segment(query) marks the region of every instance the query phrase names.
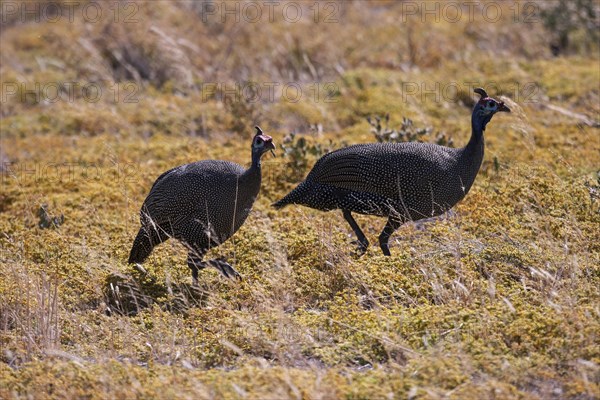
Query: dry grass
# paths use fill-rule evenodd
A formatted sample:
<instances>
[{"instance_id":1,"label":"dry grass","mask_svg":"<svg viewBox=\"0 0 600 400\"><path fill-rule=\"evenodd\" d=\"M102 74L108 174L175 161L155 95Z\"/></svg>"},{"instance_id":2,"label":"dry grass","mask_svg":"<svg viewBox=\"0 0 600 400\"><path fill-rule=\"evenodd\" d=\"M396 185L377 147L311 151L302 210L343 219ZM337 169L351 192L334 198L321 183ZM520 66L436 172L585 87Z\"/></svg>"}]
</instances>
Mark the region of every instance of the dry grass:
<instances>
[{"instance_id":1,"label":"dry grass","mask_svg":"<svg viewBox=\"0 0 600 400\"><path fill-rule=\"evenodd\" d=\"M600 397L600 205L599 201L600 135L594 124L600 120L598 50L581 31L571 32L570 49L560 57L551 56L551 37L541 23L513 22L510 3L502 3L504 18L492 24L477 16L473 22L421 21L419 15L402 22L400 1L346 2L339 6L338 23L273 21L254 24L210 17L203 23L203 3L157 1L136 3L135 24L112 19L109 8L97 23L25 20L12 16L2 19L0 70L3 97L0 124L0 398L349 398L561 398L590 399ZM391 238L392 257L387 259L375 245L361 259L351 255L351 231L339 213L322 213L295 206L276 212L269 205L292 187L324 150L347 144L376 141L365 118L390 113L390 128L400 127L403 116L452 138L456 147L468 140L472 99L467 83L476 81L511 104L512 115L497 116L486 131L486 158L474 186L463 202L448 217L404 226ZM183 246L171 241L156 249L141 272L126 264L142 201L154 179L169 167L211 157L249 164L252 125L258 124L280 144L291 131L299 133L275 159L264 159L263 189L247 222L232 239L211 252L226 257L245 278L241 283L228 282L213 269L201 272L199 289L192 287ZM72 99L53 102L25 93L39 84L64 83L92 84L103 90L98 102L85 101L88 94L77 90ZM280 92L251 101L226 94L225 87L273 84L297 83L305 96L295 103ZM358 216L372 244L384 223L381 219ZM63 224L40 229L38 210L44 204L50 219L64 215ZM457 83L458 94L444 97L443 89ZM438 83L436 94L423 94Z\"/></svg>"}]
</instances>

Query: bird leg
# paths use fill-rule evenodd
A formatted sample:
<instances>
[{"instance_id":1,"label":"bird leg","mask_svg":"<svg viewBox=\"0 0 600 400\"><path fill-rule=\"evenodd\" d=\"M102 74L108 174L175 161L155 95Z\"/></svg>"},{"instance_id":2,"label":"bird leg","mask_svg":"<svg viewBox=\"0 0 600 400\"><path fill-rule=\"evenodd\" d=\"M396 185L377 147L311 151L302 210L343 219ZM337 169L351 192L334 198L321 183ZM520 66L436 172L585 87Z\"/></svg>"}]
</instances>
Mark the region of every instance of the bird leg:
<instances>
[{"instance_id":1,"label":"bird leg","mask_svg":"<svg viewBox=\"0 0 600 400\"><path fill-rule=\"evenodd\" d=\"M241 275L228 263L223 259L214 259L207 262L210 266L212 266L218 270L226 277L230 279L235 279L241 282L242 278Z\"/></svg>"},{"instance_id":2,"label":"bird leg","mask_svg":"<svg viewBox=\"0 0 600 400\"><path fill-rule=\"evenodd\" d=\"M350 211L346 210L343 210L343 215L344 217L351 227L356 235L358 240L358 249L359 255L363 255L366 251L369 245L369 243L367 239L357 223L354 219Z\"/></svg>"},{"instance_id":3,"label":"bird leg","mask_svg":"<svg viewBox=\"0 0 600 400\"><path fill-rule=\"evenodd\" d=\"M203 254L200 254L194 251L190 251L188 254L187 263L192 272L193 283L194 287L198 285L198 274L200 269L206 268L206 262L202 261Z\"/></svg>"},{"instance_id":4,"label":"bird leg","mask_svg":"<svg viewBox=\"0 0 600 400\"><path fill-rule=\"evenodd\" d=\"M401 222L391 217L389 217L387 222L384 228L379 237L379 241L382 251L385 256L391 256L388 243L390 237L402 224Z\"/></svg>"}]
</instances>

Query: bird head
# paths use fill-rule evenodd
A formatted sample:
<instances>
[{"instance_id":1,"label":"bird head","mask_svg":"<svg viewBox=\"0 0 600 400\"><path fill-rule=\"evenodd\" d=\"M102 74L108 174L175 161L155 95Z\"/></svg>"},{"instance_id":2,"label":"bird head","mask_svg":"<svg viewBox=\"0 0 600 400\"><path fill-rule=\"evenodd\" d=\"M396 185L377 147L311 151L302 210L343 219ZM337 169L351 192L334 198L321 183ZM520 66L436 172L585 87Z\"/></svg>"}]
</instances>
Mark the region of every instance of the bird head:
<instances>
[{"instance_id":1,"label":"bird head","mask_svg":"<svg viewBox=\"0 0 600 400\"><path fill-rule=\"evenodd\" d=\"M473 114L472 118L474 126L479 127L484 131L487 124L496 113L501 112L510 112L510 109L505 105L503 101L497 101L496 99L489 97L485 90L482 88L477 88L473 91L481 96L479 100L476 104L473 110Z\"/></svg>"},{"instance_id":2,"label":"bird head","mask_svg":"<svg viewBox=\"0 0 600 400\"><path fill-rule=\"evenodd\" d=\"M260 127L256 126L255 128L257 132L254 137L252 143L252 149L253 153L260 155L264 154L265 152L270 151L275 155L273 151L275 148L272 137L264 134Z\"/></svg>"}]
</instances>

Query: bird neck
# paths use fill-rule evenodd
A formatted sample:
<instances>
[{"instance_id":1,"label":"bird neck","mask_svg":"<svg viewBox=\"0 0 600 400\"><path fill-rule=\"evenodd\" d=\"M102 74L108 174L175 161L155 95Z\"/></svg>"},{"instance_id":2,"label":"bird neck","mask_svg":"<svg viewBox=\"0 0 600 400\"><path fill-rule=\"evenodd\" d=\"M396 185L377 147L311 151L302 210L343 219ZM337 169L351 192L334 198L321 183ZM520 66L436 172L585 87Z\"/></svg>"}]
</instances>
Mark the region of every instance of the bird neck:
<instances>
[{"instance_id":1,"label":"bird neck","mask_svg":"<svg viewBox=\"0 0 600 400\"><path fill-rule=\"evenodd\" d=\"M461 155L459 160L459 164L466 172L466 176L462 177L466 191L468 191L473 183L481 166L484 155L484 134L483 136L484 129L480 123L473 119L472 124L472 133L468 144L460 151Z\"/></svg>"},{"instance_id":2,"label":"bird neck","mask_svg":"<svg viewBox=\"0 0 600 400\"><path fill-rule=\"evenodd\" d=\"M483 152L484 146L484 134L485 126L480 119L472 118L472 131L470 139L465 149L471 152L479 152L477 151Z\"/></svg>"},{"instance_id":3,"label":"bird neck","mask_svg":"<svg viewBox=\"0 0 600 400\"><path fill-rule=\"evenodd\" d=\"M252 158L251 156L252 163L250 169L253 170L260 172L261 168L261 158L262 154L258 151L257 151L252 150Z\"/></svg>"},{"instance_id":4,"label":"bird neck","mask_svg":"<svg viewBox=\"0 0 600 400\"><path fill-rule=\"evenodd\" d=\"M482 136L486 128L487 123L489 123L492 118L493 114L490 113L486 115L480 113L476 107L473 111L471 120L472 124L472 136Z\"/></svg>"},{"instance_id":5,"label":"bird neck","mask_svg":"<svg viewBox=\"0 0 600 400\"><path fill-rule=\"evenodd\" d=\"M258 182L260 185L261 169L261 154L257 151L252 151L252 161L250 166L244 173L242 179L243 181L248 180L248 182Z\"/></svg>"}]
</instances>

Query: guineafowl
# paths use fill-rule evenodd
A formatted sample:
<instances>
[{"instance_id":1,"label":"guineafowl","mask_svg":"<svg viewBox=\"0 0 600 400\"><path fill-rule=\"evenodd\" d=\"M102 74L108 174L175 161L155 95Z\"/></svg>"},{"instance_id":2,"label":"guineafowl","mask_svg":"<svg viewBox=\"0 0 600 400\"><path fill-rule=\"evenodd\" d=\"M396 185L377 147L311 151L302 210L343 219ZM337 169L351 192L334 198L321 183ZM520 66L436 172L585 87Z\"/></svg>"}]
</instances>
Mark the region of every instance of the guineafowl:
<instances>
[{"instance_id":1,"label":"guineafowl","mask_svg":"<svg viewBox=\"0 0 600 400\"><path fill-rule=\"evenodd\" d=\"M478 88L474 91L481 96L472 113L472 132L470 140L464 148L452 148L426 143L409 142L405 143L383 143L354 145L325 154L315 165L304 181L282 199L273 204L277 209L294 203L325 211L340 209L358 238L358 250L362 255L370 244L351 214L355 213L387 217L388 221L379 237L379 244L384 254L390 256L388 241L393 232L407 221L414 221L439 215L449 210L467 194L473 183L480 167L484 153L484 129L496 112L510 112L509 108L502 102L489 97L484 89Z\"/></svg>"},{"instance_id":2,"label":"guineafowl","mask_svg":"<svg viewBox=\"0 0 600 400\"><path fill-rule=\"evenodd\" d=\"M203 263L202 258L209 249L222 243L232 236L245 221L259 192L261 181L261 158L264 153L275 148L271 137L265 134L258 126L252 142L252 163L248 170L233 162L217 160L205 160L176 167L164 173L156 180L143 204L140 214L141 227L134 241L129 258L129 263L142 264L156 246L172 237L184 243L189 250L187 263L192 272L193 282L197 285L198 271L210 265L216 268L226 277L240 279L238 272L221 258Z\"/></svg>"}]
</instances>

